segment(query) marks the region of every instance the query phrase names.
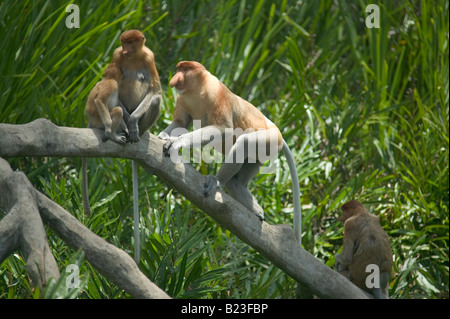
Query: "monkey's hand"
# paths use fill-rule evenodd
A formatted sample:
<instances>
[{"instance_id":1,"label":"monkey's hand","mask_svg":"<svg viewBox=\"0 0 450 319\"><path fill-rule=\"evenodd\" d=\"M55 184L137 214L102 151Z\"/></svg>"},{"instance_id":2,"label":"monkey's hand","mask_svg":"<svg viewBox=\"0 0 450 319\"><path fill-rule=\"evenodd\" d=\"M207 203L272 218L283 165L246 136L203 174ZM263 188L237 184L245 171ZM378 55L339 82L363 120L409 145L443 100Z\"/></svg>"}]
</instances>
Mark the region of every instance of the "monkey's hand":
<instances>
[{"instance_id":1,"label":"monkey's hand","mask_svg":"<svg viewBox=\"0 0 450 319\"><path fill-rule=\"evenodd\" d=\"M182 158L180 154L180 149L185 146L183 142L180 138L169 137L166 141L166 142L163 146L163 153L165 157L171 157L171 160L176 164L177 164L182 161Z\"/></svg>"},{"instance_id":2,"label":"monkey's hand","mask_svg":"<svg viewBox=\"0 0 450 319\"><path fill-rule=\"evenodd\" d=\"M211 195L217 188L221 188L221 186L220 182L216 177L211 175L207 175L206 178L206 180L204 184L204 196L207 197Z\"/></svg>"}]
</instances>

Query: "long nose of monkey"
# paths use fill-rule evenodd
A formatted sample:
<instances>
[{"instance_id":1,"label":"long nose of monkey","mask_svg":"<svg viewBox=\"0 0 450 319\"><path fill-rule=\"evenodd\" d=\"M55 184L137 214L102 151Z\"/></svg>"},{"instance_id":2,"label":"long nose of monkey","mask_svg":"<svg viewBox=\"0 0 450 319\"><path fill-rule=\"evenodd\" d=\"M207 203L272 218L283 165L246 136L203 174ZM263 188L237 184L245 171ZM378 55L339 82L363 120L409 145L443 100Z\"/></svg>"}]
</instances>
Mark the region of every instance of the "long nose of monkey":
<instances>
[{"instance_id":1,"label":"long nose of monkey","mask_svg":"<svg viewBox=\"0 0 450 319\"><path fill-rule=\"evenodd\" d=\"M177 79L176 80L174 76L169 83L169 85L171 88L175 87L175 86L177 83L178 82Z\"/></svg>"}]
</instances>

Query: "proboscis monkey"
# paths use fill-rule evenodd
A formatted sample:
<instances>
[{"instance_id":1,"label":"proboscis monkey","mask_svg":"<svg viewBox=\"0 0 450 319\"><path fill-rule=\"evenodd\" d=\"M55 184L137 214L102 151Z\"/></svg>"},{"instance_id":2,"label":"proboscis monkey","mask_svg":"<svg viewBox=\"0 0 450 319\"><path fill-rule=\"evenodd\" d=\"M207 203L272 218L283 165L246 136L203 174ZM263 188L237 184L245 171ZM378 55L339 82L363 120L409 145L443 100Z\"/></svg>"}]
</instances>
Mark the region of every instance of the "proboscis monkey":
<instances>
[{"instance_id":1,"label":"proboscis monkey","mask_svg":"<svg viewBox=\"0 0 450 319\"><path fill-rule=\"evenodd\" d=\"M170 87L175 88L178 93L172 123L158 137L167 140L164 146L166 156L175 156L182 147L199 147L210 143L221 144L219 151L225 154L225 161L215 176L208 175L204 184L204 195L209 196L215 192L217 188L225 186L230 195L263 220L264 216L263 210L248 189L248 183L259 171L264 162L277 156L282 148L288 160L294 187L294 226L298 240L301 241L300 230L300 197L297 172L289 149L284 141L280 132L276 125L266 118L255 106L233 93L221 82L214 76L208 72L201 63L190 61L184 61L177 64L177 72L170 81ZM201 128L189 133L180 135L176 134L178 128L187 129L194 120L201 121ZM272 151L268 155L267 150Z\"/></svg>"},{"instance_id":2,"label":"proboscis monkey","mask_svg":"<svg viewBox=\"0 0 450 319\"><path fill-rule=\"evenodd\" d=\"M94 86L88 97L85 110L88 117L88 128L95 128L104 129L104 136L102 139L104 143L109 139L120 144L125 144L128 130L126 125L123 120L123 114L122 109L119 105L118 94L119 83L122 81L122 72L116 64L112 63L107 66L104 72L104 78ZM90 216L90 212L87 177L87 165L86 158L82 158L83 198L84 209L87 215ZM117 132L120 127L122 134Z\"/></svg>"},{"instance_id":3,"label":"proboscis monkey","mask_svg":"<svg viewBox=\"0 0 450 319\"><path fill-rule=\"evenodd\" d=\"M337 220L344 223L344 229L343 248L341 254L337 254L335 258L336 267L338 271L349 279L360 288L373 294L376 299L388 298L388 288L389 280L392 270L393 256L388 236L381 226L378 217L370 214L362 204L356 200L352 200L341 206L342 216ZM377 268L375 272L373 267Z\"/></svg>"},{"instance_id":4,"label":"proboscis monkey","mask_svg":"<svg viewBox=\"0 0 450 319\"><path fill-rule=\"evenodd\" d=\"M134 143L139 141L141 135L147 131L155 122L158 118L160 113L161 93L161 88L158 73L155 64L154 55L152 51L144 45L146 40L142 32L135 30L130 30L122 33L120 38L121 42L121 46L114 51L112 63L118 65L122 73L123 77L119 84L119 102L122 108L123 118L128 128L129 142ZM135 261L139 262L139 224L137 172L137 164L133 161L132 169L133 181L133 187L135 246Z\"/></svg>"},{"instance_id":5,"label":"proboscis monkey","mask_svg":"<svg viewBox=\"0 0 450 319\"><path fill-rule=\"evenodd\" d=\"M112 61L120 66L124 77L119 86L119 99L122 103L125 121L128 126L130 143L134 143L139 141L139 137L144 133L155 123L158 118L160 113L161 93L161 88L153 52L144 45L146 40L142 32L138 30L129 30L122 33L120 38L121 42L121 46L115 50ZM135 248L135 261L138 263L140 255L138 196L138 182L137 163L133 161L132 167L133 185L134 226Z\"/></svg>"},{"instance_id":6,"label":"proboscis monkey","mask_svg":"<svg viewBox=\"0 0 450 319\"><path fill-rule=\"evenodd\" d=\"M123 120L123 113L122 109L119 105L119 84L122 80L122 73L120 69L115 63L110 63L104 71L104 77L101 81L97 83L89 94L85 110L88 117L88 128L94 128L105 129L103 140L105 142L109 139L120 144L125 144L126 140L126 136L123 134L118 134L117 130L120 128L122 132L127 133L128 131L125 123Z\"/></svg>"},{"instance_id":7,"label":"proboscis monkey","mask_svg":"<svg viewBox=\"0 0 450 319\"><path fill-rule=\"evenodd\" d=\"M113 55L112 62L119 66L123 74L123 79L119 85L119 99L123 108L124 119L128 126L130 143L134 143L139 141L139 136L148 130L155 122L159 116L160 111L161 93L161 88L159 80L159 76L155 65L153 52L145 46L145 36L139 30L130 30L122 33L121 38L120 37L122 46L116 49Z\"/></svg>"}]
</instances>

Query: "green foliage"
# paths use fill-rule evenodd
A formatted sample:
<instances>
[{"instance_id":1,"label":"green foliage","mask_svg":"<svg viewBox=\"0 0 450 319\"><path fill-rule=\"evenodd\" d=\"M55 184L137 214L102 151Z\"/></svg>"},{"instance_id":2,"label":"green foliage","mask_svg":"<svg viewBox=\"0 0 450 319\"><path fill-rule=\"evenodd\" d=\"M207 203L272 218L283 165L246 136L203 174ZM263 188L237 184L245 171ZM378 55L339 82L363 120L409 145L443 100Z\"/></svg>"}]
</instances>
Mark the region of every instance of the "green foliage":
<instances>
[{"instance_id":1,"label":"green foliage","mask_svg":"<svg viewBox=\"0 0 450 319\"><path fill-rule=\"evenodd\" d=\"M280 127L294 154L301 184L303 215L303 244L311 252L331 267L342 242L342 227L336 223L340 205L351 199L359 199L377 215L390 236L395 258L390 293L393 298L448 298L449 212L449 128L448 1L431 2L422 0L380 2L380 29L369 29L364 25L366 1L180 1L79 1L81 27L69 30L65 25L67 1L42 1L0 2L0 51L0 122L21 124L44 116L59 125L85 127L84 107L87 95L97 81L119 43L119 35L124 29L141 28L147 37L147 45L154 51L164 93L161 116L151 132L160 132L171 120L174 104L174 93L167 85L179 60L196 60L202 63L234 92L255 104ZM287 298L294 296L294 281L195 207L156 178L141 171L139 183L142 255L140 267L148 277L172 296L179 298ZM80 161L74 158L18 158L9 160L13 167L23 170L35 186L76 216L96 233L131 254L133 242L131 163L119 159L89 159L92 218L84 216L81 202ZM249 185L264 209L268 223L292 223L292 201L291 182L284 158L280 156L280 164L275 174L260 175ZM126 294L104 278L49 230L49 243L62 270L72 258L80 263L83 286L77 298L129 298ZM16 253L2 263L0 270L0 298L77 297L59 289L58 283L42 292L33 289L26 274L23 257ZM203 173L216 169L216 165L199 167Z\"/></svg>"}]
</instances>

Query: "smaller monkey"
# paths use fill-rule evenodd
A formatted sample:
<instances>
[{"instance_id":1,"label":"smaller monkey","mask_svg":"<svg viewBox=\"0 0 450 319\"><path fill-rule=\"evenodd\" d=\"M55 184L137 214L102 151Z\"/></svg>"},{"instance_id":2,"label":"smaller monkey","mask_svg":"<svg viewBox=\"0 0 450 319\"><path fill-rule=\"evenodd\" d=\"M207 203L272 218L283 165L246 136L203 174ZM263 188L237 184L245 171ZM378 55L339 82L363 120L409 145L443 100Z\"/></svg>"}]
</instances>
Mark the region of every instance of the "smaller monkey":
<instances>
[{"instance_id":1,"label":"smaller monkey","mask_svg":"<svg viewBox=\"0 0 450 319\"><path fill-rule=\"evenodd\" d=\"M117 143L122 144L126 144L126 136L117 133L118 128L124 133L128 132L127 127L123 119L123 112L118 100L119 94L119 85L123 78L121 70L115 63L111 63L106 67L104 74L104 78L99 82L95 86L89 94L85 110L88 117L88 128L94 128L105 129L103 140L104 143L109 139Z\"/></svg>"},{"instance_id":2,"label":"smaller monkey","mask_svg":"<svg viewBox=\"0 0 450 319\"><path fill-rule=\"evenodd\" d=\"M373 294L376 299L388 298L388 288L389 280L392 270L393 256L389 241L388 236L381 226L378 217L370 214L360 202L352 199L341 207L342 216L337 220L344 223L344 233L342 253L336 255L335 260L337 271L346 277L360 288ZM367 280L371 272L367 270L367 266L372 264L377 266L379 270L378 275L373 278L380 281L374 284L373 287L368 287Z\"/></svg>"},{"instance_id":3,"label":"smaller monkey","mask_svg":"<svg viewBox=\"0 0 450 319\"><path fill-rule=\"evenodd\" d=\"M95 128L104 129L104 135L101 141L105 142L109 139L119 144L125 144L127 140L125 135L129 133L123 118L123 113L122 108L119 104L119 91L118 93L119 84L123 77L120 68L114 63L110 63L105 70L103 79L94 86L88 97L85 110L88 117L88 128ZM87 175L87 163L86 158L82 158L83 198L84 209L87 215L90 216L90 212ZM118 134L118 129L125 134Z\"/></svg>"}]
</instances>

